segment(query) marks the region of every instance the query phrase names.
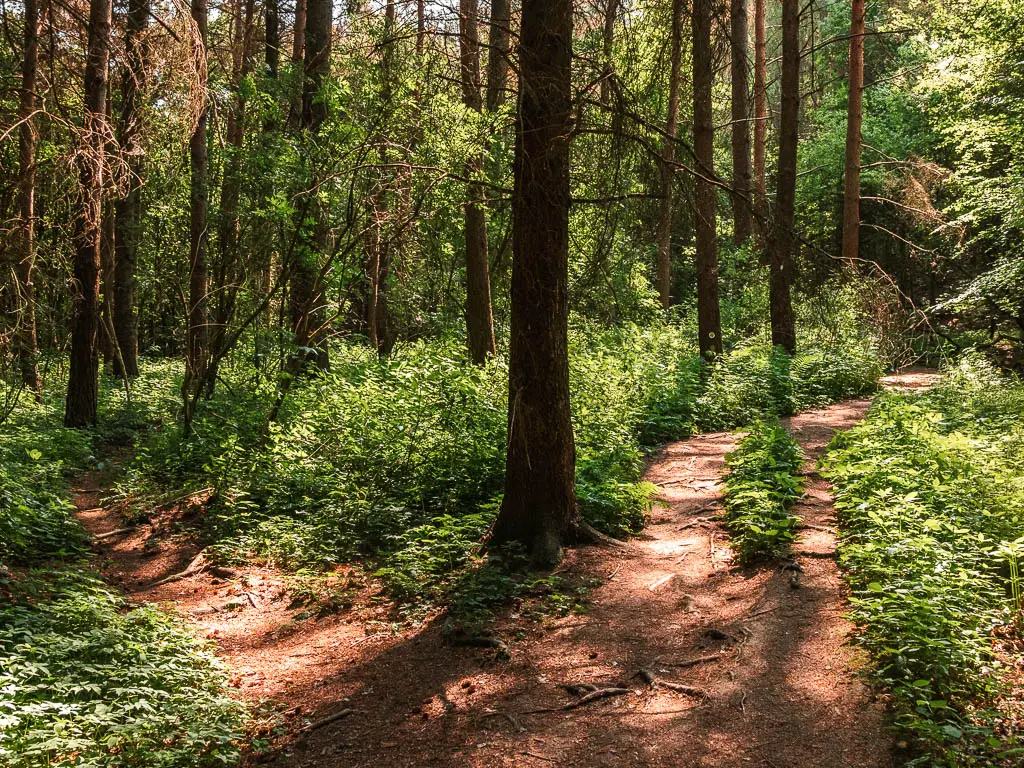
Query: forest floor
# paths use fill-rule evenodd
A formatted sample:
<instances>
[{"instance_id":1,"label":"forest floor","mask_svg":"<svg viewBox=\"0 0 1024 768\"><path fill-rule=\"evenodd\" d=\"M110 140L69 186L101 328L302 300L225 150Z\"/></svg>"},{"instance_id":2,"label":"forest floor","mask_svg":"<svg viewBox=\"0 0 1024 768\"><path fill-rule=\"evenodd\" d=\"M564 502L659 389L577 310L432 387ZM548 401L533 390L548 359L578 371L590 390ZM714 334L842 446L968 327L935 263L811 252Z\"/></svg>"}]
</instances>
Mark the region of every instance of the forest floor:
<instances>
[{"instance_id":1,"label":"forest floor","mask_svg":"<svg viewBox=\"0 0 1024 768\"><path fill-rule=\"evenodd\" d=\"M845 591L835 559L835 523L829 484L816 473L816 464L832 436L862 420L871 401L855 399L784 420L806 453L806 494L793 511L804 520L790 560L756 569L733 565L727 535L719 520L725 455L735 446L735 433L704 434L667 446L652 457L645 477L661 491L647 530L623 547L571 551L560 570L593 583L586 614L537 618L507 611L493 627L508 649L457 647L445 642L442 616L416 627L394 621L370 580L339 574L348 586L343 608L319 617L295 600L295 578L266 568L198 569L187 577L160 584L161 579L185 571L199 551L187 522L171 514L129 531L115 509L100 505L109 477L100 472L82 476L74 489L80 520L95 537L100 571L135 601L161 604L215 643L241 698L275 704L285 732L274 752L249 759L279 766L656 766L717 767L892 766L894 745L886 728L885 703L862 682L858 671L866 662L848 643ZM915 369L882 380L888 388L917 389L934 383L934 373ZM586 688L617 691L584 702Z\"/></svg>"}]
</instances>

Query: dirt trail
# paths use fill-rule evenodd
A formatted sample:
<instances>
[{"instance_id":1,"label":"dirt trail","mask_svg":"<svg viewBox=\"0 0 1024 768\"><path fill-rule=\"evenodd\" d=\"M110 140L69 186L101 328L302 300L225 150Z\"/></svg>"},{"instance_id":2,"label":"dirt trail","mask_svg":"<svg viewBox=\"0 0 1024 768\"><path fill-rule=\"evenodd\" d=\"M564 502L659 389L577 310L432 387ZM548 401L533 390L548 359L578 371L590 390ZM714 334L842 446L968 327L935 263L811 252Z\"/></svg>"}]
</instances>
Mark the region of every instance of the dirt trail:
<instances>
[{"instance_id":1,"label":"dirt trail","mask_svg":"<svg viewBox=\"0 0 1024 768\"><path fill-rule=\"evenodd\" d=\"M291 728L345 711L347 715L300 738L266 762L284 766L649 766L802 768L809 766L884 768L892 764L884 710L856 675L862 661L849 645L844 590L835 560L834 520L828 484L815 473L815 464L833 434L862 420L871 402L857 399L793 417L785 423L807 452L806 495L795 510L805 525L794 547L800 574L774 566L751 570L733 567L726 534L719 521L724 455L734 447L735 434L706 434L666 447L654 458L645 477L660 488L659 503L646 532L621 549L590 548L572 552L563 569L601 581L591 594L589 614L537 621L511 614L495 627L511 648L509 659L489 650L446 646L438 619L412 631L390 624L384 608L373 603L371 585L354 584L354 609L320 618L306 616L291 600L284 578L270 570L246 569L220 577L208 572L154 587L157 580L184 568L198 549L186 534L155 538L149 526L101 541L105 575L123 586L133 599L165 604L215 641L243 698L276 701L287 709ZM116 529L122 525L110 510L98 510L97 478L86 477L77 501L83 521L94 534ZM623 685L629 692L569 710L556 710L575 699L561 687L574 684ZM700 689L689 694L644 682L634 675L643 668L661 679ZM927 386L925 372L890 378L890 386Z\"/></svg>"}]
</instances>

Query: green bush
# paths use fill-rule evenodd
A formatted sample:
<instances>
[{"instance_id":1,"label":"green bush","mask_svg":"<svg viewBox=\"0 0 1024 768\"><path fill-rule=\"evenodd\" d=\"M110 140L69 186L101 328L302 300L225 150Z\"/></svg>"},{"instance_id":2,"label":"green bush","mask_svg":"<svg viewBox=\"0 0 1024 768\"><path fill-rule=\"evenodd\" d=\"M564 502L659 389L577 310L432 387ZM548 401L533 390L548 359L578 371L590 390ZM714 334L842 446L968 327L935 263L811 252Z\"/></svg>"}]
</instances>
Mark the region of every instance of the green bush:
<instances>
[{"instance_id":1,"label":"green bush","mask_svg":"<svg viewBox=\"0 0 1024 768\"><path fill-rule=\"evenodd\" d=\"M728 471L725 493L725 518L739 562L745 564L785 554L794 538L799 519L788 510L802 493L802 481L797 475L803 459L799 445L777 421L760 420L753 423L735 451L726 456Z\"/></svg>"},{"instance_id":2,"label":"green bush","mask_svg":"<svg viewBox=\"0 0 1024 768\"><path fill-rule=\"evenodd\" d=\"M0 763L11 768L33 768L54 764L84 768L188 768L236 763L244 709L225 694L226 679L220 667L204 646L175 628L175 622L152 607L131 609L93 577L61 570L15 577L0 571Z\"/></svg>"},{"instance_id":3,"label":"green bush","mask_svg":"<svg viewBox=\"0 0 1024 768\"><path fill-rule=\"evenodd\" d=\"M1015 566L1024 524L1024 385L1000 376L976 358L967 357L948 373L941 387L921 396L889 395L880 400L863 423L836 438L826 459L841 521L840 557L853 593L854 617L860 628L857 640L874 658L876 679L892 692L897 725L923 756L914 765L992 765L1024 752L999 711L999 661L993 657L993 632L1014 634L1020 627L1019 582L1016 597L1010 583L1009 556Z\"/></svg>"}]
</instances>

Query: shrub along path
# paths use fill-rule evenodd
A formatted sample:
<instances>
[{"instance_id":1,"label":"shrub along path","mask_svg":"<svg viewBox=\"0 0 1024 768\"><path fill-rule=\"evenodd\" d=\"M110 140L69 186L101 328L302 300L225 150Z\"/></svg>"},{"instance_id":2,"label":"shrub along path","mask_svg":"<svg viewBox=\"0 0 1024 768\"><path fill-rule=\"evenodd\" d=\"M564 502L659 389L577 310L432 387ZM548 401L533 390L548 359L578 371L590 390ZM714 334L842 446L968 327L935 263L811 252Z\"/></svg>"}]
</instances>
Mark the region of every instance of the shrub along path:
<instances>
[{"instance_id":1,"label":"shrub along path","mask_svg":"<svg viewBox=\"0 0 1024 768\"><path fill-rule=\"evenodd\" d=\"M804 520L791 560L755 568L734 567L726 533L720 522L724 455L736 445L734 433L705 434L664 448L652 461L646 476L661 492L647 531L622 548L589 548L571 553L562 570L594 580L589 613L536 619L509 613L494 626L508 648L467 648L446 643L442 616L415 630L388 623L386 608L373 602L373 583L345 575L350 606L319 618L295 603L295 582L268 570L196 568L196 573L165 584L158 581L186 569L198 549L188 536L162 537L160 548L147 552L148 526L98 540L107 574L135 599L169 606L216 643L243 698L274 701L285 714L287 733L273 753L250 760L288 766L730 766L890 766L892 743L885 729L884 707L857 677L861 660L847 643L844 589L836 563L830 487L813 468L833 434L862 419L871 401L855 400L799 415L784 422L806 452L806 497L792 510ZM119 528L115 513L96 509L98 478L85 477L77 501L83 521L94 535Z\"/></svg>"}]
</instances>

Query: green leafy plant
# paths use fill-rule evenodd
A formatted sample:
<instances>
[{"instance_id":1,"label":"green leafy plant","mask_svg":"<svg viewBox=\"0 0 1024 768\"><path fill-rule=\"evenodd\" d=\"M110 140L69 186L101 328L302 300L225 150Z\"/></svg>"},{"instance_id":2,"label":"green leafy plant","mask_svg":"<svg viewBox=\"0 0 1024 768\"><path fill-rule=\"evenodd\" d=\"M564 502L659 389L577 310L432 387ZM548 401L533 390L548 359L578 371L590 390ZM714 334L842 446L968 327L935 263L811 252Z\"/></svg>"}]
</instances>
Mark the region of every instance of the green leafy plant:
<instances>
[{"instance_id":1,"label":"green leafy plant","mask_svg":"<svg viewBox=\"0 0 1024 768\"><path fill-rule=\"evenodd\" d=\"M753 423L735 451L726 457L729 472L726 479L725 502L725 517L739 561L746 564L784 554L795 537L796 525L800 520L788 510L803 492L802 480L797 476L803 457L798 444L777 421L763 420Z\"/></svg>"},{"instance_id":2,"label":"green leafy plant","mask_svg":"<svg viewBox=\"0 0 1024 768\"><path fill-rule=\"evenodd\" d=\"M1000 677L1001 664L993 654L994 634L1014 631L1019 615L1019 577L1015 563L1024 520L1024 439L1019 426L1024 409L1024 386L1000 376L976 356L967 356L950 369L940 387L922 396L888 395L876 404L866 421L835 439L825 462L836 489L836 505L841 521L840 558L852 591L853 616L859 627L857 642L871 654L875 679L891 692L896 725L921 757L913 764L950 766L1001 765L1021 748L1018 737L1007 729Z\"/></svg>"}]
</instances>

